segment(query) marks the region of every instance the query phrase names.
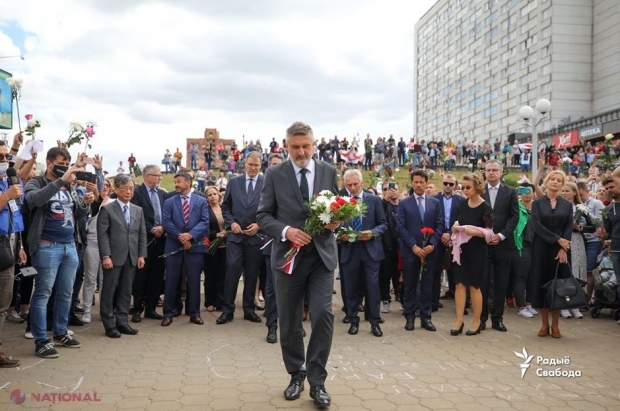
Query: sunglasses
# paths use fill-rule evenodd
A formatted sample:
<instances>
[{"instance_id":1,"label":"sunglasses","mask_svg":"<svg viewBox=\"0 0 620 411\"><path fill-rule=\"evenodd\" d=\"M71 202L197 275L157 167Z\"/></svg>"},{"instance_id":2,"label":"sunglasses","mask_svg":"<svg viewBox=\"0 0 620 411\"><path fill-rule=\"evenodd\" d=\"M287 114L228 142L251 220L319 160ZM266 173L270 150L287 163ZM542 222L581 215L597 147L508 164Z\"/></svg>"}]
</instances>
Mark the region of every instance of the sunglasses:
<instances>
[{"instance_id":1,"label":"sunglasses","mask_svg":"<svg viewBox=\"0 0 620 411\"><path fill-rule=\"evenodd\" d=\"M456 184L455 183L449 182L443 182L444 187L445 186L449 186L452 187Z\"/></svg>"},{"instance_id":2,"label":"sunglasses","mask_svg":"<svg viewBox=\"0 0 620 411\"><path fill-rule=\"evenodd\" d=\"M465 185L461 188L463 188L463 190L469 190L473 188L473 186Z\"/></svg>"},{"instance_id":3,"label":"sunglasses","mask_svg":"<svg viewBox=\"0 0 620 411\"><path fill-rule=\"evenodd\" d=\"M13 156L9 154L0 154L0 161L2 161L6 159L7 161L11 161L13 158Z\"/></svg>"}]
</instances>

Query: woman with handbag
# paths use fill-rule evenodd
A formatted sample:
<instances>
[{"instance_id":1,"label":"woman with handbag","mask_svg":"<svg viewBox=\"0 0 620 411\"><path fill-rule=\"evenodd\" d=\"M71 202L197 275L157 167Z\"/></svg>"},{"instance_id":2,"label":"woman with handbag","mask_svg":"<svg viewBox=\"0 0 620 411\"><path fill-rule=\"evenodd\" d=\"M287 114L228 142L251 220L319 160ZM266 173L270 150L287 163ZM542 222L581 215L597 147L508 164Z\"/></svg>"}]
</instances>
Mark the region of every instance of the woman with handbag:
<instances>
[{"instance_id":1,"label":"woman with handbag","mask_svg":"<svg viewBox=\"0 0 620 411\"><path fill-rule=\"evenodd\" d=\"M532 274L534 281L533 295L531 301L533 307L539 309L541 313L542 327L538 334L541 338L551 334L553 338L561 338L559 327L559 309L552 309L546 297L547 291L543 286L553 279L557 271L559 278L565 278L571 275L568 263L568 254L571 247L571 239L573 227L573 213L571 204L559 194L566 181L566 177L563 172L555 170L550 172L545 179L546 194L532 203L531 219L535 234L533 243L532 264ZM549 314L551 310L552 320L551 327L549 323Z\"/></svg>"}]
</instances>

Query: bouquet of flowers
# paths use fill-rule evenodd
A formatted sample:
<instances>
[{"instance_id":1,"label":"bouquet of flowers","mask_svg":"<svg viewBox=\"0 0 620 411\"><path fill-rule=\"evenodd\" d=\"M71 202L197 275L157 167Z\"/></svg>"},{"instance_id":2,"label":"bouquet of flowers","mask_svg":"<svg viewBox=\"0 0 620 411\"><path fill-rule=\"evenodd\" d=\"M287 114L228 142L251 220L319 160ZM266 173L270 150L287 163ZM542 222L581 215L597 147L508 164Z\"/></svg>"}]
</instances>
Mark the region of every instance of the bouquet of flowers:
<instances>
[{"instance_id":1,"label":"bouquet of flowers","mask_svg":"<svg viewBox=\"0 0 620 411\"><path fill-rule=\"evenodd\" d=\"M574 221L577 222L583 217L589 215L589 211L586 205L584 204L579 204L577 205L576 206L576 210L574 216Z\"/></svg>"},{"instance_id":2,"label":"bouquet of flowers","mask_svg":"<svg viewBox=\"0 0 620 411\"><path fill-rule=\"evenodd\" d=\"M39 120L38 119L34 119L32 114L27 114L23 117L25 117L27 121L27 125L25 129L25 133L27 136L31 136L33 140L34 140L36 132L36 128L39 128L41 125Z\"/></svg>"},{"instance_id":3,"label":"bouquet of flowers","mask_svg":"<svg viewBox=\"0 0 620 411\"><path fill-rule=\"evenodd\" d=\"M203 237L205 238L201 241L196 242L189 248L193 248L197 246L201 246L203 245L209 247L210 243L211 243L208 237ZM178 248L178 249L168 253L159 256L158 258L166 258L168 257L176 254L183 251L188 251L183 247Z\"/></svg>"},{"instance_id":4,"label":"bouquet of flowers","mask_svg":"<svg viewBox=\"0 0 620 411\"><path fill-rule=\"evenodd\" d=\"M208 247L208 253L214 256L216 252L219 247L224 240L225 237L216 237L215 239L208 244L206 244ZM226 235L233 232L231 231L233 230L227 229L226 228L225 233Z\"/></svg>"},{"instance_id":5,"label":"bouquet of flowers","mask_svg":"<svg viewBox=\"0 0 620 411\"><path fill-rule=\"evenodd\" d=\"M420 230L423 235L422 245L421 248L423 248L427 246L430 239L435 233L433 228L428 227L424 227ZM419 281L421 281L422 275L424 268L425 263L425 259L422 259L419 274Z\"/></svg>"},{"instance_id":6,"label":"bouquet of flowers","mask_svg":"<svg viewBox=\"0 0 620 411\"><path fill-rule=\"evenodd\" d=\"M321 234L326 230L322 227L335 221L347 222L356 217L362 217L367 207L363 203L359 203L354 198L336 195L328 190L324 190L313 196L309 203L310 215L306 220L304 226L303 231L311 236L315 236ZM302 246L294 242L285 255L286 260L284 264L278 268L283 269L287 274L291 274L295 257L299 252Z\"/></svg>"},{"instance_id":7,"label":"bouquet of flowers","mask_svg":"<svg viewBox=\"0 0 620 411\"><path fill-rule=\"evenodd\" d=\"M76 144L80 144L84 141L86 141L86 148L92 148L90 141L95 133L94 127L96 127L96 123L92 122L87 122L85 128L82 124L75 122L70 122L69 137L66 143L66 147L68 148L72 145Z\"/></svg>"}]
</instances>

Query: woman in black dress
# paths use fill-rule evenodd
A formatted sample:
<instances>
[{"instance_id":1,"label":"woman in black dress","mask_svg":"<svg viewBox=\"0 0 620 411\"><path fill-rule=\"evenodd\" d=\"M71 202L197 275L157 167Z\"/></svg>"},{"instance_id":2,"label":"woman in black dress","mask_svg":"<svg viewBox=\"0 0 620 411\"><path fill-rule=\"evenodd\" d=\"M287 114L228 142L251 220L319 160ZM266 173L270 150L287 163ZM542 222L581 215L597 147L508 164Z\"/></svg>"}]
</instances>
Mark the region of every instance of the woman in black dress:
<instances>
[{"instance_id":1,"label":"woman in black dress","mask_svg":"<svg viewBox=\"0 0 620 411\"><path fill-rule=\"evenodd\" d=\"M573 214L572 205L565 199L560 196L560 190L565 185L566 177L562 171L552 171L545 179L546 194L532 203L531 219L535 233L533 245L532 266L532 275L534 279L534 295L532 299L532 306L541 310L542 327L538 334L541 338L551 334L555 338L560 338L559 323L559 310L551 310L546 300L546 289L542 287L554 277L557 268L559 278L565 278L571 274L567 263L573 227ZM550 327L548 318L550 310L552 315L552 322Z\"/></svg>"},{"instance_id":2,"label":"woman in black dress","mask_svg":"<svg viewBox=\"0 0 620 411\"><path fill-rule=\"evenodd\" d=\"M465 306L467 288L469 288L473 312L473 322L466 335L480 334L480 317L482 310L482 297L480 286L485 275L488 244L483 233L475 229L465 229L466 234L473 236L468 242L461 245L460 264L456 263L452 264L455 287L455 301L456 319L451 331L451 335L459 335L463 329L463 317ZM482 199L481 195L484 191L484 181L475 174L469 173L463 176L462 190L468 200L461 204L458 215L458 225L462 226L469 225L485 228L492 229L493 225L493 215L492 208ZM451 231L456 232L457 228L453 227Z\"/></svg>"}]
</instances>

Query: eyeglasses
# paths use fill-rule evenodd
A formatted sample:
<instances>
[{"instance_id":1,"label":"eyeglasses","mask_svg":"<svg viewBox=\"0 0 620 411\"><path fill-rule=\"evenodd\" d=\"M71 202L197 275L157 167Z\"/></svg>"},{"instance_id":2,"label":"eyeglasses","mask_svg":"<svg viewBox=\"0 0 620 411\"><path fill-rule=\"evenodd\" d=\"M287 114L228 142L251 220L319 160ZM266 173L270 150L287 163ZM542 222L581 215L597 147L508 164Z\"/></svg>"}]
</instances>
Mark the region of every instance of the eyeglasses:
<instances>
[{"instance_id":1,"label":"eyeglasses","mask_svg":"<svg viewBox=\"0 0 620 411\"><path fill-rule=\"evenodd\" d=\"M452 182L443 182L444 187L445 186L449 186L452 187L456 184Z\"/></svg>"},{"instance_id":2,"label":"eyeglasses","mask_svg":"<svg viewBox=\"0 0 620 411\"><path fill-rule=\"evenodd\" d=\"M116 191L134 191L134 187L132 186L121 186L116 188Z\"/></svg>"},{"instance_id":3,"label":"eyeglasses","mask_svg":"<svg viewBox=\"0 0 620 411\"><path fill-rule=\"evenodd\" d=\"M13 156L9 154L0 154L0 161L2 161L6 159L7 161L11 161L13 158Z\"/></svg>"},{"instance_id":4,"label":"eyeglasses","mask_svg":"<svg viewBox=\"0 0 620 411\"><path fill-rule=\"evenodd\" d=\"M160 178L162 177L162 174L150 174L147 176L152 176Z\"/></svg>"},{"instance_id":5,"label":"eyeglasses","mask_svg":"<svg viewBox=\"0 0 620 411\"><path fill-rule=\"evenodd\" d=\"M463 188L463 190L469 190L473 188L473 186L465 185L461 188Z\"/></svg>"}]
</instances>

